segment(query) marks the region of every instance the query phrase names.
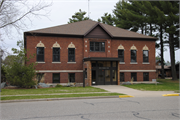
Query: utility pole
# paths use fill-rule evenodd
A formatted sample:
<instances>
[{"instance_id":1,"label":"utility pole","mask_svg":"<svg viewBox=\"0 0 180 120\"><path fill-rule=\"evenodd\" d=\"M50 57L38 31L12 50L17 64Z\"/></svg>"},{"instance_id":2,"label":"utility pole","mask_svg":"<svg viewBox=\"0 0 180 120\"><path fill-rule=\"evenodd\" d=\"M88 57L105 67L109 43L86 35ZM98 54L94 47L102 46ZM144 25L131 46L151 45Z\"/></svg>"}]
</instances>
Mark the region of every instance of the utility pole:
<instances>
[{"instance_id":1,"label":"utility pole","mask_svg":"<svg viewBox=\"0 0 180 120\"><path fill-rule=\"evenodd\" d=\"M88 17L90 20L90 16L89 7L89 1L91 0L88 0Z\"/></svg>"}]
</instances>

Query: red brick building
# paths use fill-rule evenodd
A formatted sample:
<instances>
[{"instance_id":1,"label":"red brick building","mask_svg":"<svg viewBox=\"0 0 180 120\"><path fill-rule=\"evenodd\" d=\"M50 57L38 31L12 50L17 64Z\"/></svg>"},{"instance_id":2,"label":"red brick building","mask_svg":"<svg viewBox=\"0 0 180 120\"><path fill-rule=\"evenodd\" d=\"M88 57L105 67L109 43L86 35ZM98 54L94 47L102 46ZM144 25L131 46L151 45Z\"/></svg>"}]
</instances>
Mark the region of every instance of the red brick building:
<instances>
[{"instance_id":1,"label":"red brick building","mask_svg":"<svg viewBox=\"0 0 180 120\"><path fill-rule=\"evenodd\" d=\"M156 78L155 57L155 44L156 38L136 33L112 26L104 24L90 20L78 22L48 28L25 32L24 37L25 48L28 50L27 55L28 56L35 54L35 57L25 64L33 62L37 63L36 69L38 73L44 73L43 81L46 83L66 83L70 82L83 83L83 79L86 86L97 85L120 84L120 82L129 81L133 78L134 81L151 81Z\"/></svg>"}]
</instances>

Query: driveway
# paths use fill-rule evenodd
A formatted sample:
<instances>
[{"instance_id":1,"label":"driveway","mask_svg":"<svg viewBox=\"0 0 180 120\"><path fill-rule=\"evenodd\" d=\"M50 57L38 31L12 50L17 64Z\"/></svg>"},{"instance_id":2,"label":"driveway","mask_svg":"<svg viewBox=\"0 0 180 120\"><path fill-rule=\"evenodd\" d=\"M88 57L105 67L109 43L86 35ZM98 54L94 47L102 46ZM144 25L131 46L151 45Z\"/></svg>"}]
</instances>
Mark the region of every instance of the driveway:
<instances>
[{"instance_id":1,"label":"driveway","mask_svg":"<svg viewBox=\"0 0 180 120\"><path fill-rule=\"evenodd\" d=\"M118 85L99 85L95 86L92 87L94 87L104 89L110 92L122 93L124 94L131 95L135 97L155 97L162 96L162 94L172 94L175 92L173 91L142 91L126 87Z\"/></svg>"}]
</instances>

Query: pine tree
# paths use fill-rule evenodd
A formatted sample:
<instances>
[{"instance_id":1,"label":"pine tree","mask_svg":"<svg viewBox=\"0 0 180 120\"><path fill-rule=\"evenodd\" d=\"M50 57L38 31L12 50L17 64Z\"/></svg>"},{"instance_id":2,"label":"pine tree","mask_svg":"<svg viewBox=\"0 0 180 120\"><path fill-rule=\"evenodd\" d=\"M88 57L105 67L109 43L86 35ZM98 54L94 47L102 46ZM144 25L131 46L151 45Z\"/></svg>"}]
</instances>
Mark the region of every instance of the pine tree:
<instances>
[{"instance_id":1,"label":"pine tree","mask_svg":"<svg viewBox=\"0 0 180 120\"><path fill-rule=\"evenodd\" d=\"M69 20L68 25L70 23L77 22L85 20L88 20L89 18L90 17L85 17L86 13L85 11L81 11L81 10L80 8L78 13L77 11L73 16L72 14L72 18L69 18Z\"/></svg>"},{"instance_id":2,"label":"pine tree","mask_svg":"<svg viewBox=\"0 0 180 120\"><path fill-rule=\"evenodd\" d=\"M112 25L113 27L114 23L114 19L112 15L107 13L105 13L104 16L101 16L101 19L98 19L98 22L101 22L105 24Z\"/></svg>"},{"instance_id":3,"label":"pine tree","mask_svg":"<svg viewBox=\"0 0 180 120\"><path fill-rule=\"evenodd\" d=\"M140 29L142 34L144 34L144 29L146 25L146 22L145 17L139 7L139 6L143 7L141 6L142 2L140 1L128 1L130 2L119 1L116 5L114 10L113 12L115 16L115 25L118 27L131 30L131 31L135 31L136 32Z\"/></svg>"},{"instance_id":4,"label":"pine tree","mask_svg":"<svg viewBox=\"0 0 180 120\"><path fill-rule=\"evenodd\" d=\"M160 3L163 9L166 24L167 27L166 27L165 31L168 33L169 37L168 41L169 41L170 56L171 60L171 66L172 78L173 80L177 80L177 77L175 63L175 50L174 45L175 47L175 42L179 36L177 35L179 23L179 1L160 1Z\"/></svg>"}]
</instances>

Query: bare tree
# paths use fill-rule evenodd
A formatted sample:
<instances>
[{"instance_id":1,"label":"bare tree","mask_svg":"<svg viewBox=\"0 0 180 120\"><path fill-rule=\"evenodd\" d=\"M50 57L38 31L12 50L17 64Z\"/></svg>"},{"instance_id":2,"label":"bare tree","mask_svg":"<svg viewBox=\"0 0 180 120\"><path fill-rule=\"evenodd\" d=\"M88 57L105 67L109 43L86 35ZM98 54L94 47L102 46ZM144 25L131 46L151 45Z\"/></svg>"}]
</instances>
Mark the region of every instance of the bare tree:
<instances>
[{"instance_id":1,"label":"bare tree","mask_svg":"<svg viewBox=\"0 0 180 120\"><path fill-rule=\"evenodd\" d=\"M23 28L26 27L26 23L25 22L26 20L30 20L31 22L31 18L35 16L44 16L47 14L40 14L39 12L52 5L52 3L47 4L45 1L39 0L20 0L0 0L0 29L8 30L9 28L14 27L18 32L18 30Z\"/></svg>"},{"instance_id":2,"label":"bare tree","mask_svg":"<svg viewBox=\"0 0 180 120\"><path fill-rule=\"evenodd\" d=\"M52 3L51 1L39 0L0 0L0 43L1 41L0 46L5 52L7 56L9 54L6 49L4 45L6 43L4 39L5 37L9 37L7 38L11 39L12 34L11 34L14 29L18 32L16 33L22 34L22 29L23 31L25 27L26 29L28 25L27 26L28 21L30 21L32 25L33 18L37 17L46 16L46 18L49 12L49 11L46 9L52 5Z\"/></svg>"}]
</instances>

